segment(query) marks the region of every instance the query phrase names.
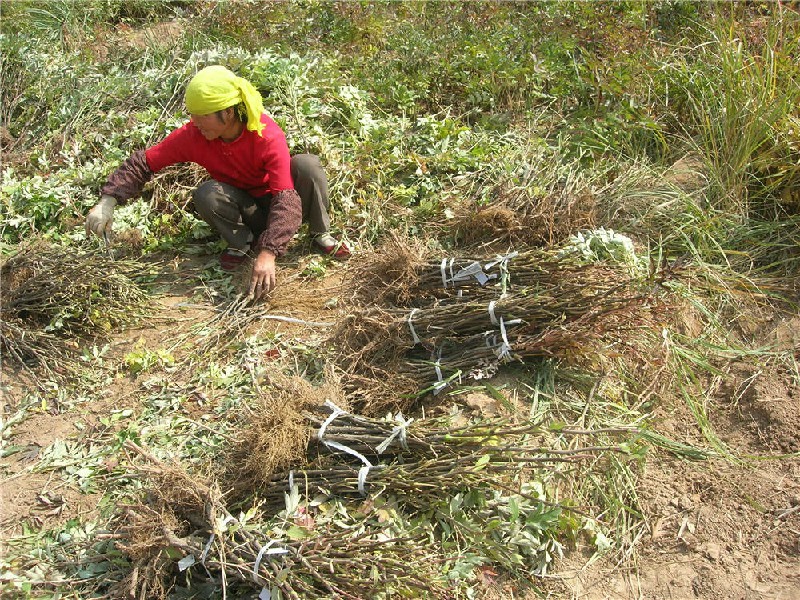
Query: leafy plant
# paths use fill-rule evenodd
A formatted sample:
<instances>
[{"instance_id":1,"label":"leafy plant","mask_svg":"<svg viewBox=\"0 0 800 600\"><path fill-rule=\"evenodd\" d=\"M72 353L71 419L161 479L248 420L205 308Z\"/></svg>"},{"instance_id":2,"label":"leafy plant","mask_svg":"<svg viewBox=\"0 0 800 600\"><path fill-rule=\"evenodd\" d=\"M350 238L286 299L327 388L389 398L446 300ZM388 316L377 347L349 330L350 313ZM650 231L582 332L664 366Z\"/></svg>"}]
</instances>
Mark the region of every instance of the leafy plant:
<instances>
[{"instance_id":1,"label":"leafy plant","mask_svg":"<svg viewBox=\"0 0 800 600\"><path fill-rule=\"evenodd\" d=\"M171 366L175 361L174 357L167 351L162 349L152 350L145 348L143 344L139 344L135 349L125 355L124 361L129 371L135 375L149 370L154 367L165 368Z\"/></svg>"}]
</instances>

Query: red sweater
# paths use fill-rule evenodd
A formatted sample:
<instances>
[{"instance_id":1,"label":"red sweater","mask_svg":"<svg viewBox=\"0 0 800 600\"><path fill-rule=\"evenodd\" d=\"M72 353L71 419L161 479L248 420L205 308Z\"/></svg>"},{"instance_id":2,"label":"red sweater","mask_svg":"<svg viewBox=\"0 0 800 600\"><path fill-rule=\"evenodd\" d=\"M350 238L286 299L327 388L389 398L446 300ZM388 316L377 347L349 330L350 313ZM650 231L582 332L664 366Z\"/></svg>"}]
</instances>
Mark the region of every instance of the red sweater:
<instances>
[{"instance_id":1,"label":"red sweater","mask_svg":"<svg viewBox=\"0 0 800 600\"><path fill-rule=\"evenodd\" d=\"M300 226L302 214L301 201L295 189L290 170L290 155L284 132L268 115L262 114L261 122L266 126L262 131L263 137L245 128L240 137L228 144L219 139L208 141L193 123L189 122L171 133L162 141L143 152L136 152L111 174L100 192L124 201L140 194L144 184L157 172L176 163L193 162L205 168L211 178L246 191L255 198L270 195L267 227L255 243L256 249L264 248L279 256L284 253L289 242Z\"/></svg>"},{"instance_id":2,"label":"red sweater","mask_svg":"<svg viewBox=\"0 0 800 600\"><path fill-rule=\"evenodd\" d=\"M153 173L171 165L184 162L194 162L205 168L213 180L228 184L248 192L252 197L259 197L294 188L290 172L290 155L284 132L268 115L262 114L261 120L265 126L260 137L256 132L245 129L235 141L227 143L218 138L208 141L191 121L169 134L162 142L145 151L147 162Z\"/></svg>"}]
</instances>

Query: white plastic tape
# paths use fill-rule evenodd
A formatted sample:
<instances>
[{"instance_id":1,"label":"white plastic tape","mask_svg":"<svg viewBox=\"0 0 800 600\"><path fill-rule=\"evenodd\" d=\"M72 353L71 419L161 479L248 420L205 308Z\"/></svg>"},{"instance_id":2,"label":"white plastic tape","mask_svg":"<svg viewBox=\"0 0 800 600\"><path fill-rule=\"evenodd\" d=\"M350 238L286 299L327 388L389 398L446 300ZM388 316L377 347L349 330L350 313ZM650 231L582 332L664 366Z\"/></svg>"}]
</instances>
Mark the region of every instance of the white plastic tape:
<instances>
[{"instance_id":1,"label":"white plastic tape","mask_svg":"<svg viewBox=\"0 0 800 600\"><path fill-rule=\"evenodd\" d=\"M325 400L324 406L328 408L332 411L331 415L324 421L319 430L317 436L320 441L322 442L325 431L332 421L340 415L347 413L329 400Z\"/></svg>"},{"instance_id":2,"label":"white plastic tape","mask_svg":"<svg viewBox=\"0 0 800 600\"><path fill-rule=\"evenodd\" d=\"M413 420L413 418L407 420L403 418L402 413L398 412L394 418L398 424L392 431L385 441L376 447L376 451L379 455L383 453L395 439L399 436L400 445L405 449L407 448L406 430Z\"/></svg>"},{"instance_id":3,"label":"white plastic tape","mask_svg":"<svg viewBox=\"0 0 800 600\"><path fill-rule=\"evenodd\" d=\"M254 565L252 573L252 578L255 583L259 583L258 574L259 567L262 560L265 555L280 555L288 553L288 549L282 548L274 548L270 547L277 541L271 539L268 543L261 547Z\"/></svg>"},{"instance_id":4,"label":"white plastic tape","mask_svg":"<svg viewBox=\"0 0 800 600\"><path fill-rule=\"evenodd\" d=\"M359 471L358 478L358 490L362 495L366 495L365 486L366 478L369 471L373 466L369 460L360 453L345 445L336 442L324 441L325 445L349 454L361 460L364 465Z\"/></svg>"},{"instance_id":5,"label":"white plastic tape","mask_svg":"<svg viewBox=\"0 0 800 600\"><path fill-rule=\"evenodd\" d=\"M412 322L414 314L420 309L415 308L411 310L408 319L408 325L415 345L420 343L421 341L416 332Z\"/></svg>"}]
</instances>

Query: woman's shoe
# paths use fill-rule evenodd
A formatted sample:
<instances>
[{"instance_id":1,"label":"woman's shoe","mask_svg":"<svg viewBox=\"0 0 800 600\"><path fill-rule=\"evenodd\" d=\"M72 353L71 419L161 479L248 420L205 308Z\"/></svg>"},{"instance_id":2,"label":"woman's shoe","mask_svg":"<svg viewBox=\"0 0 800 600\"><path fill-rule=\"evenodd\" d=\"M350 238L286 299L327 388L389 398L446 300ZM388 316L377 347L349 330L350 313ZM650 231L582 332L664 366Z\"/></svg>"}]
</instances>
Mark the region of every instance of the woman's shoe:
<instances>
[{"instance_id":1,"label":"woman's shoe","mask_svg":"<svg viewBox=\"0 0 800 600\"><path fill-rule=\"evenodd\" d=\"M322 253L337 259L345 260L351 256L351 252L345 243L337 240L330 233L316 234L313 239L314 244Z\"/></svg>"},{"instance_id":2,"label":"woman's shoe","mask_svg":"<svg viewBox=\"0 0 800 600\"><path fill-rule=\"evenodd\" d=\"M221 268L225 271L234 271L248 258L248 250L240 250L233 248L228 248L220 254L219 259Z\"/></svg>"}]
</instances>

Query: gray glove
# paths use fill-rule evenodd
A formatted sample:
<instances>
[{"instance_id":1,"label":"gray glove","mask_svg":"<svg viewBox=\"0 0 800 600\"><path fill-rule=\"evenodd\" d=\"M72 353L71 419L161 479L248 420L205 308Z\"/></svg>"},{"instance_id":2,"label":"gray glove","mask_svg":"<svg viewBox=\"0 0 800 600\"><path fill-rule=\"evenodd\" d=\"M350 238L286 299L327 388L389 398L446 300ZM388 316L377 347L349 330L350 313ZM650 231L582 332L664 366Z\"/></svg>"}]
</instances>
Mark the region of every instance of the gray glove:
<instances>
[{"instance_id":1,"label":"gray glove","mask_svg":"<svg viewBox=\"0 0 800 600\"><path fill-rule=\"evenodd\" d=\"M85 224L87 237L92 233L101 236L106 232L110 232L112 227L114 208L117 202L114 197L107 195L102 195L100 201L91 209L87 215Z\"/></svg>"}]
</instances>

